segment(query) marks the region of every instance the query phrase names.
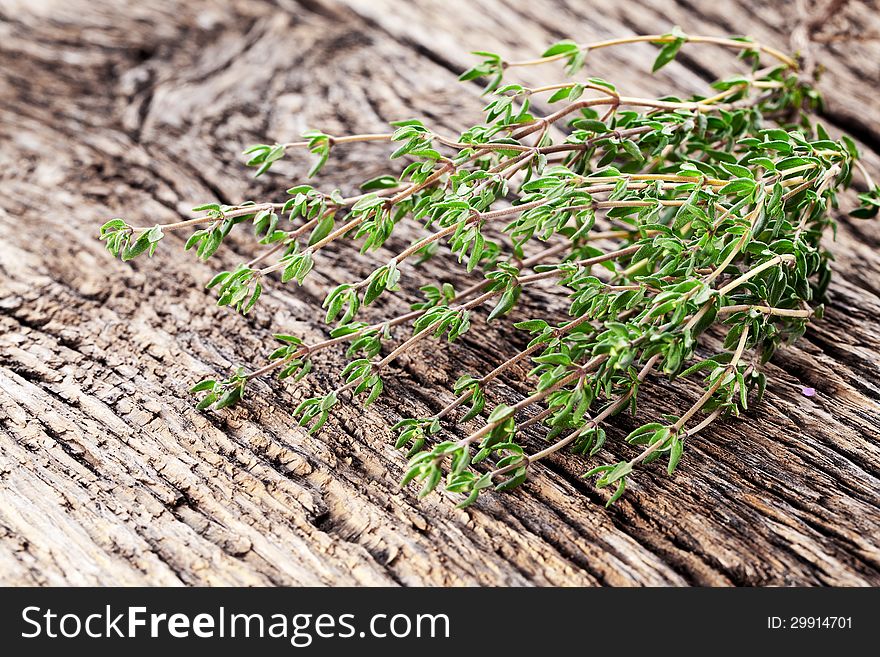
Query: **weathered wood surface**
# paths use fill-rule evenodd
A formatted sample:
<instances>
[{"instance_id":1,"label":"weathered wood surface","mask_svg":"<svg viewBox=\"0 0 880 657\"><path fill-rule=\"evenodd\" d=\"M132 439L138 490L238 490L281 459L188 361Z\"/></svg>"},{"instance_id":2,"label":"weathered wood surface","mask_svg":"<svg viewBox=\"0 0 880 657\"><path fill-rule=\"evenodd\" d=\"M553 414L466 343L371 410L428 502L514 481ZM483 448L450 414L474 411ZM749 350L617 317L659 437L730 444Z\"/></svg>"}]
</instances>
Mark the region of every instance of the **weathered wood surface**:
<instances>
[{"instance_id":1,"label":"weathered wood surface","mask_svg":"<svg viewBox=\"0 0 880 657\"><path fill-rule=\"evenodd\" d=\"M387 253L353 261L346 251L332 250L304 289L275 286L249 319L215 307L201 285L214 270L248 257L254 245L243 237L208 266L182 254L180 236L169 237L157 257L127 265L111 259L94 238L98 224L117 214L141 223L175 220L198 202L266 197L303 172L304 157L278 167L280 173L255 183L237 160L243 144L292 137L312 126L336 133L378 130L388 120L422 115L451 132L478 117L478 88L454 82L473 48L494 49L522 58L562 37L583 41L634 32L664 31L672 24L708 34L746 33L786 47L796 16L794 4L633 0L613 2L461 0L399 1L151 2L0 0L0 582L7 584L558 584L880 584L880 229L841 217L828 313L798 344L773 358L768 399L744 418L719 424L692 442L674 479L655 467L640 473L624 500L609 512L581 475L581 458L563 454L536 468L529 483L513 494L487 496L464 512L437 495L420 502L396 486L405 460L389 443L393 420L437 408L437 391L465 371L495 363L509 332L475 331L448 353L428 346L400 362L388 394L368 411L345 405L316 438L291 425L290 410L306 393L335 384L327 372L342 361L331 353L308 384L277 389L262 381L245 404L230 412L195 412L187 388L197 378L266 356L274 329L314 338L325 335L316 308L329 285L369 272ZM880 41L833 41L811 51L824 67L831 130L847 129L865 144L869 169L880 172ZM692 92L735 65L728 52L690 50L655 78L644 76L651 46L595 53L589 69L633 93ZM349 190L359 178L383 173L384 146L337 149L327 182ZM850 26L867 35L880 33L877 7L852 2L821 29L825 36ZM679 408L698 394L694 386L660 383L641 416ZM414 286L449 275L440 261L410 275ZM619 417L609 433L618 439L635 420ZM524 388L509 383L499 398L516 398ZM399 299L372 314L404 309ZM802 397L801 386L816 387L816 397ZM612 439L608 460L624 452Z\"/></svg>"}]
</instances>

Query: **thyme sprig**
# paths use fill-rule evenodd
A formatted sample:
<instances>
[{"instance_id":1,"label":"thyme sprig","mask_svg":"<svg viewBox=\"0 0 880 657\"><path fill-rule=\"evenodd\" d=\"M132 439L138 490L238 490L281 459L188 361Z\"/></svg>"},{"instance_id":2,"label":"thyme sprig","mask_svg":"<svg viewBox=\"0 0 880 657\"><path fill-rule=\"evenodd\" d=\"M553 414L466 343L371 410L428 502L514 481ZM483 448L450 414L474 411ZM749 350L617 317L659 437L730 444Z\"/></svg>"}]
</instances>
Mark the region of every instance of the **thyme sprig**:
<instances>
[{"instance_id":1,"label":"thyme sprig","mask_svg":"<svg viewBox=\"0 0 880 657\"><path fill-rule=\"evenodd\" d=\"M268 375L299 380L310 373L316 352L345 344L348 363L335 390L304 400L293 412L299 424L319 431L344 394L361 395L366 406L382 393L391 363L429 340L457 341L474 324L507 317L536 284L561 290L569 298L568 316L548 314L514 324L531 337L527 345L486 373L464 373L453 386L451 399L424 418L404 418L395 425L397 447L409 451L403 485L416 480L426 495L442 483L467 506L489 487L504 491L522 484L534 464L564 448L595 457L606 443L606 421L629 406L635 412L642 387L662 385L662 378L702 377L704 392L680 415L667 415L638 426L624 441L637 449L630 458L594 467L585 474L600 488L611 487L609 505L621 497L636 466L665 458L670 476L680 462L686 442L719 418L740 413L767 385L761 367L781 345L801 337L811 317L819 317L831 273L822 235L835 225L830 210L858 167L868 185L853 216L872 218L880 212L880 191L860 163L851 139L833 140L810 116L822 99L799 75L795 59L751 39L687 35L676 28L667 34L627 37L583 45L563 40L532 61L508 61L494 53L480 52L481 62L461 75L462 80L488 79L484 122L449 137L414 119L391 122L388 132L340 136L310 130L301 141L256 145L244 151L259 176L293 149L305 148L316 157L308 176L319 174L335 149L354 142L390 143L399 172L365 181L354 197L298 183L280 200L231 206L211 203L195 208L196 218L140 228L114 218L100 229L109 251L125 260L153 251L169 232L196 228L184 246L207 260L236 226L249 223L262 252L233 270L220 272L207 285L223 304L249 313L267 285L304 281L321 262L323 249L355 243L362 254L383 246L401 221L417 222L425 233L362 279L338 282L323 301L330 337L308 345L295 335L281 334L266 363L223 380L205 379L191 389L202 396L197 407L220 409L240 401L252 379ZM712 44L738 51L749 70L718 82L704 96L647 98L624 95L609 81L580 75L590 51L640 42L658 45L654 72L669 63L686 44ZM460 291L447 282L425 286L409 312L371 325L358 320L359 312L384 294L405 289L409 266L442 253L444 249L469 272L480 272L480 281ZM511 69L561 61L576 79L532 88L504 80ZM532 393L512 405L491 404L493 384L528 362ZM547 445L529 455L521 438L524 429L545 426ZM561 108L540 115L531 107L534 100ZM536 255L525 257L534 240L548 245Z\"/></svg>"}]
</instances>

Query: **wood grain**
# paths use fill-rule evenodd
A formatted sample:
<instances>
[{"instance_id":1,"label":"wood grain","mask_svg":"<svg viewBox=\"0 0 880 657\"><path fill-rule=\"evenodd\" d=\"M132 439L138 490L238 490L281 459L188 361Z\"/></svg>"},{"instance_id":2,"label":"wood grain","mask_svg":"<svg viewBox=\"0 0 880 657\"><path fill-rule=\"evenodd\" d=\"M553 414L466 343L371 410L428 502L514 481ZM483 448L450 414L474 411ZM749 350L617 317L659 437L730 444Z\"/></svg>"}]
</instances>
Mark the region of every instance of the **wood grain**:
<instances>
[{"instance_id":1,"label":"wood grain","mask_svg":"<svg viewBox=\"0 0 880 657\"><path fill-rule=\"evenodd\" d=\"M405 460L391 445L390 425L400 417L435 411L460 373L493 366L523 339L507 329L476 330L452 350L438 352L429 345L399 362L387 394L368 411L345 403L317 437L293 426L290 412L301 398L337 383L330 374L343 358L330 352L307 383L278 388L263 380L235 411L197 413L186 388L204 375L264 359L278 329L316 339L326 335L317 309L329 286L370 272L390 251L355 260L345 249L329 249L305 287L274 285L249 319L213 306L201 284L215 271L253 255L254 244L241 237L207 266L182 253L176 234L152 260L112 261L95 238L97 225L116 215L144 224L178 220L197 202L271 198L303 174L306 158L296 156L256 183L238 162L240 148L255 141L286 140L311 127L342 133L381 130L388 120L421 116L451 132L479 119L479 87L455 82L472 49L494 49L515 57L529 57L560 37L584 41L628 33L664 31L674 22L691 32L747 34L786 47L793 11L786 2L697 3L686 0L635 0L599 4L561 0L324 1L255 0L122 3L109 0L0 0L0 584L270 585L274 584L489 585L880 584L880 232L877 225L840 217L835 268L826 317L772 360L768 398L742 418L722 422L693 441L675 478L654 467L640 473L624 500L611 510L581 476L586 463L565 453L536 468L531 480L515 494L487 495L465 512L438 495L421 501L397 486ZM869 168L880 171L879 41L848 39L810 48L824 68L830 130L847 130L862 142ZM692 49L654 78L645 74L652 50L648 45L591 55L589 73L613 79L629 93L691 93L737 66L729 52ZM638 418L615 418L604 461L629 453L615 441L639 420L682 407L699 394L695 386L652 379ZM335 152L326 183L351 192L358 180L385 172L385 145L359 145ZM370 318L401 312L419 285L453 276L447 261L407 272L406 294L369 311ZM824 29L878 33L877 6L852 2ZM519 314L563 308L560 299L538 296L526 300ZM521 398L525 388L513 378L499 388L497 401ZM389 247L398 246L417 234L409 227ZM803 397L801 386L815 387L816 397Z\"/></svg>"}]
</instances>

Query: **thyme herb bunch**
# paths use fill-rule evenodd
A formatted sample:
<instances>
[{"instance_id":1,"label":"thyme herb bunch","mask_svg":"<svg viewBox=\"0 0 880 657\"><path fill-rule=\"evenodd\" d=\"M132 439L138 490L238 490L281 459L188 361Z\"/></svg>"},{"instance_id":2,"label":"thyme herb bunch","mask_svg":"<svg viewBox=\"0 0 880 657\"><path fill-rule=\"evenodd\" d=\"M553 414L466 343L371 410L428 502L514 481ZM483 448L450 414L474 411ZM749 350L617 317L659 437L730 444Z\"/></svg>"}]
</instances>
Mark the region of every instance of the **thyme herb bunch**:
<instances>
[{"instance_id":1,"label":"thyme herb bunch","mask_svg":"<svg viewBox=\"0 0 880 657\"><path fill-rule=\"evenodd\" d=\"M207 260L237 225L249 225L262 249L256 257L208 281L220 304L248 314L267 285L306 280L327 247L357 246L362 254L384 245L401 221L420 223L424 235L361 280L339 281L324 300L329 337L308 345L295 335L277 334L278 346L261 366L195 384L200 409L221 409L240 401L252 379L268 375L299 380L310 373L316 352L346 344L349 360L335 389L303 401L293 413L300 425L319 431L344 393L371 403L381 395L390 363L426 340L456 341L476 323L501 321L539 281L561 288L570 300L568 316L540 316L514 324L532 338L526 347L486 373L463 373L451 390L453 399L428 417L402 419L395 427L398 448L407 450L409 462L401 485L417 480L424 496L442 484L466 506L486 489L507 490L521 485L534 464L565 447L592 458L604 447L608 418L635 405L644 386L663 387L663 379L701 377L705 392L680 414L652 418L625 437L637 449L631 459L595 466L583 475L610 491L608 505L620 498L636 466L663 459L671 476L688 441L720 417L739 414L767 385L762 366L780 346L801 336L811 318L819 317L831 273L822 235L835 224L830 211L859 166L868 184L853 215L870 219L880 211L880 191L860 165L855 145L847 136L835 141L810 116L822 99L799 75L795 59L750 39L686 35L677 28L666 34L629 37L588 44L562 40L533 61L509 61L486 51L461 80L487 79L485 121L454 136L438 133L417 119L394 121L386 133L339 136L311 130L298 142L253 145L244 152L259 176L292 149L305 148L315 156L310 178L326 166L333 150L354 142L390 143L396 171L364 182L357 196L297 183L280 200L229 205L210 203L193 209L199 216L169 224L137 227L115 218L100 229L109 251L125 260L154 251L167 232L194 229L184 247ZM687 44L709 43L738 51L747 72L716 82L703 96L646 98L623 95L611 82L582 74L589 51L647 41L660 47L652 70L663 68ZM423 287L410 312L371 325L358 320L360 310L384 294L399 291L413 261L421 262L446 251L479 280L460 291L447 282ZM490 404L493 384L522 362L529 362L532 393L513 405ZM504 80L509 70L561 61L572 80L531 88ZM538 424L546 429L546 447L526 454L520 432ZM535 98L558 109L540 116L531 106ZM546 245L538 254L526 258L526 246L536 240ZM471 427L456 440L453 430Z\"/></svg>"}]
</instances>

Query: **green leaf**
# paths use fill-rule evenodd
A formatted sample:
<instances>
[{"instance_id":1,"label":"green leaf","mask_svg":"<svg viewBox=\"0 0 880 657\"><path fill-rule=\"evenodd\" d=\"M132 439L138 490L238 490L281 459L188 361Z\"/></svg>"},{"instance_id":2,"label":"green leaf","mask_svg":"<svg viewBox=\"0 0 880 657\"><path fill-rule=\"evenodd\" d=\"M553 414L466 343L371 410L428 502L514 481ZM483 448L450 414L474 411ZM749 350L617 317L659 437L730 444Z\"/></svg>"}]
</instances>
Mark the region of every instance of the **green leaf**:
<instances>
[{"instance_id":1,"label":"green leaf","mask_svg":"<svg viewBox=\"0 0 880 657\"><path fill-rule=\"evenodd\" d=\"M606 503L605 507L610 508L623 494L625 492L626 482L625 477L619 480L617 487L615 491Z\"/></svg>"},{"instance_id":2,"label":"green leaf","mask_svg":"<svg viewBox=\"0 0 880 657\"><path fill-rule=\"evenodd\" d=\"M513 410L510 406L503 404L499 404L492 411L487 420L487 424L494 424L512 415Z\"/></svg>"},{"instance_id":3,"label":"green leaf","mask_svg":"<svg viewBox=\"0 0 880 657\"><path fill-rule=\"evenodd\" d=\"M185 244L184 250L190 250L192 247L201 242L207 237L207 231L197 231L190 236Z\"/></svg>"},{"instance_id":4,"label":"green leaf","mask_svg":"<svg viewBox=\"0 0 880 657\"><path fill-rule=\"evenodd\" d=\"M100 234L102 238L106 235L129 227L123 219L115 218L103 224L100 230Z\"/></svg>"},{"instance_id":5,"label":"green leaf","mask_svg":"<svg viewBox=\"0 0 880 657\"><path fill-rule=\"evenodd\" d=\"M547 100L548 103L554 103L564 99L568 99L570 93L571 87L563 87L554 92Z\"/></svg>"},{"instance_id":6,"label":"green leaf","mask_svg":"<svg viewBox=\"0 0 880 657\"><path fill-rule=\"evenodd\" d=\"M877 216L880 211L880 186L876 186L868 192L859 195L860 206L849 213L852 217L863 219L871 219Z\"/></svg>"},{"instance_id":7,"label":"green leaf","mask_svg":"<svg viewBox=\"0 0 880 657\"><path fill-rule=\"evenodd\" d=\"M487 323L510 312L516 303L522 290L521 286L518 285L513 287L506 289L499 301L490 313L487 319Z\"/></svg>"},{"instance_id":8,"label":"green leaf","mask_svg":"<svg viewBox=\"0 0 880 657\"><path fill-rule=\"evenodd\" d=\"M257 144L249 147L242 153L246 155L257 153L264 153L271 149L271 145L261 144Z\"/></svg>"},{"instance_id":9,"label":"green leaf","mask_svg":"<svg viewBox=\"0 0 880 657\"><path fill-rule=\"evenodd\" d=\"M527 331L531 333L536 332L542 332L548 328L549 328L549 324L543 320L526 320L528 321L519 322L514 324L515 328Z\"/></svg>"},{"instance_id":10,"label":"green leaf","mask_svg":"<svg viewBox=\"0 0 880 657\"><path fill-rule=\"evenodd\" d=\"M662 46L654 63L652 68L652 72L656 72L673 60L682 46L685 42L685 38L677 28L672 32L663 36L671 36L678 37L671 41L666 43Z\"/></svg>"},{"instance_id":11,"label":"green leaf","mask_svg":"<svg viewBox=\"0 0 880 657\"><path fill-rule=\"evenodd\" d=\"M123 261L127 261L131 260L147 251L150 247L151 243L150 238L150 231L143 231L135 242L128 245L123 252L121 257Z\"/></svg>"},{"instance_id":12,"label":"green leaf","mask_svg":"<svg viewBox=\"0 0 880 657\"><path fill-rule=\"evenodd\" d=\"M232 273L228 271L224 271L217 274L205 285L206 289L210 289L224 282Z\"/></svg>"},{"instance_id":13,"label":"green leaf","mask_svg":"<svg viewBox=\"0 0 880 657\"><path fill-rule=\"evenodd\" d=\"M364 305L369 305L385 291L387 285L388 273L388 267L381 267L374 272L370 279L366 290L364 294Z\"/></svg>"},{"instance_id":14,"label":"green leaf","mask_svg":"<svg viewBox=\"0 0 880 657\"><path fill-rule=\"evenodd\" d=\"M626 442L633 444L640 444L639 439L644 437L657 431L664 428L664 425L657 423L649 423L639 427L630 433L626 438Z\"/></svg>"},{"instance_id":15,"label":"green leaf","mask_svg":"<svg viewBox=\"0 0 880 657\"><path fill-rule=\"evenodd\" d=\"M673 441L669 456L669 460L667 468L667 472L671 476L674 472L680 460L683 453L683 441L679 438L676 437Z\"/></svg>"},{"instance_id":16,"label":"green leaf","mask_svg":"<svg viewBox=\"0 0 880 657\"><path fill-rule=\"evenodd\" d=\"M312 246L326 237L332 232L335 226L335 219L333 214L329 213L324 215L313 230L308 240L308 245Z\"/></svg>"},{"instance_id":17,"label":"green leaf","mask_svg":"<svg viewBox=\"0 0 880 657\"><path fill-rule=\"evenodd\" d=\"M435 489L442 477L442 472L439 467L434 467L429 470L427 475L425 476L423 485L418 495L420 499L425 497Z\"/></svg>"},{"instance_id":18,"label":"green leaf","mask_svg":"<svg viewBox=\"0 0 880 657\"><path fill-rule=\"evenodd\" d=\"M381 394L384 388L383 382L378 378L375 383L372 384L371 390L368 396L364 402L364 406L368 406L374 402Z\"/></svg>"},{"instance_id":19,"label":"green leaf","mask_svg":"<svg viewBox=\"0 0 880 657\"><path fill-rule=\"evenodd\" d=\"M626 461L621 461L613 467L610 471L606 472L597 484L600 488L611 484L632 473L632 465Z\"/></svg>"},{"instance_id":20,"label":"green leaf","mask_svg":"<svg viewBox=\"0 0 880 657\"><path fill-rule=\"evenodd\" d=\"M196 407L198 411L204 410L209 407L217 400L218 396L215 392L211 392L200 400Z\"/></svg>"},{"instance_id":21,"label":"green leaf","mask_svg":"<svg viewBox=\"0 0 880 657\"><path fill-rule=\"evenodd\" d=\"M262 293L262 286L258 281L255 285L251 296L245 304L241 310L242 314L247 314L254 306Z\"/></svg>"},{"instance_id":22,"label":"green leaf","mask_svg":"<svg viewBox=\"0 0 880 657\"><path fill-rule=\"evenodd\" d=\"M752 193L756 187L755 181L750 179L741 178L730 182L719 190L719 194L724 195L746 196Z\"/></svg>"},{"instance_id":23,"label":"green leaf","mask_svg":"<svg viewBox=\"0 0 880 657\"><path fill-rule=\"evenodd\" d=\"M754 171L745 166L741 166L733 163L720 163L721 168L737 178L750 179L754 179L755 176Z\"/></svg>"},{"instance_id":24,"label":"green leaf","mask_svg":"<svg viewBox=\"0 0 880 657\"><path fill-rule=\"evenodd\" d=\"M360 185L360 189L364 191L369 191L393 188L399 185L400 183L396 177L388 175L382 175L369 180Z\"/></svg>"},{"instance_id":25,"label":"green leaf","mask_svg":"<svg viewBox=\"0 0 880 657\"><path fill-rule=\"evenodd\" d=\"M207 379L200 382L191 388L190 389L190 393L197 393L199 392L213 389L216 384L216 381L211 379Z\"/></svg>"},{"instance_id":26,"label":"green leaf","mask_svg":"<svg viewBox=\"0 0 880 657\"><path fill-rule=\"evenodd\" d=\"M622 141L621 140L620 144L624 151L632 158L637 161L640 161L644 159L641 151L638 145L633 140L626 139Z\"/></svg>"},{"instance_id":27,"label":"green leaf","mask_svg":"<svg viewBox=\"0 0 880 657\"><path fill-rule=\"evenodd\" d=\"M576 42L569 40L563 40L554 44L544 51L541 57L549 57L564 54L573 54L579 51L580 48Z\"/></svg>"},{"instance_id":28,"label":"green leaf","mask_svg":"<svg viewBox=\"0 0 880 657\"><path fill-rule=\"evenodd\" d=\"M312 153L318 156L307 174L309 178L314 177L323 167L326 163L329 157L330 150L329 143L325 146L312 149Z\"/></svg>"},{"instance_id":29,"label":"green leaf","mask_svg":"<svg viewBox=\"0 0 880 657\"><path fill-rule=\"evenodd\" d=\"M229 406L235 405L241 398L241 394L242 390L240 386L235 386L235 387L228 389L219 399L215 404L215 409L220 410Z\"/></svg>"},{"instance_id":30,"label":"green leaf","mask_svg":"<svg viewBox=\"0 0 880 657\"><path fill-rule=\"evenodd\" d=\"M321 411L327 411L337 404L338 399L335 392L329 392L323 399L319 407Z\"/></svg>"}]
</instances>

